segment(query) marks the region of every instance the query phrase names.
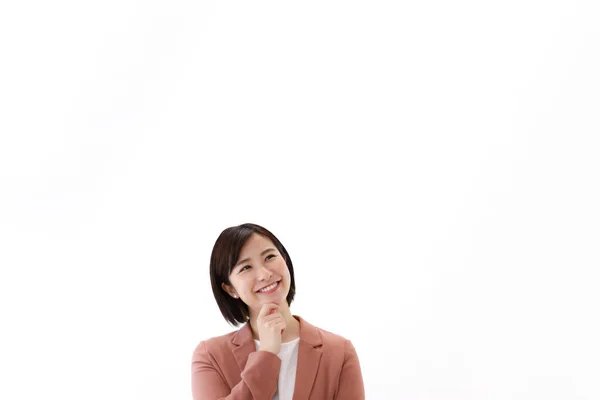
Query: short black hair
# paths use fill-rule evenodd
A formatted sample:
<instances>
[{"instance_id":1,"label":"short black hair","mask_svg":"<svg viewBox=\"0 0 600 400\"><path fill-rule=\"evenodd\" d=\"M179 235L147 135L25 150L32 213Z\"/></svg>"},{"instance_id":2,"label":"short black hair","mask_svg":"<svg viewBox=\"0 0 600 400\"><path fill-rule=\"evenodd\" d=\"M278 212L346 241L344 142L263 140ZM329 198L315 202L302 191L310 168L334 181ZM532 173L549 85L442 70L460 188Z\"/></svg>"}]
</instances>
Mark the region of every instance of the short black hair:
<instances>
[{"instance_id":1,"label":"short black hair","mask_svg":"<svg viewBox=\"0 0 600 400\"><path fill-rule=\"evenodd\" d=\"M290 276L290 288L286 299L289 307L293 301L295 294L295 281L292 261L286 249L276 236L262 226L251 223L245 223L240 225L227 228L221 232L213 247L210 262L210 279L214 297L225 320L232 325L237 326L248 321L249 317L248 306L239 298L233 298L222 288L222 283L230 285L229 276L238 259L242 248L251 235L255 233L271 240L286 262Z\"/></svg>"}]
</instances>

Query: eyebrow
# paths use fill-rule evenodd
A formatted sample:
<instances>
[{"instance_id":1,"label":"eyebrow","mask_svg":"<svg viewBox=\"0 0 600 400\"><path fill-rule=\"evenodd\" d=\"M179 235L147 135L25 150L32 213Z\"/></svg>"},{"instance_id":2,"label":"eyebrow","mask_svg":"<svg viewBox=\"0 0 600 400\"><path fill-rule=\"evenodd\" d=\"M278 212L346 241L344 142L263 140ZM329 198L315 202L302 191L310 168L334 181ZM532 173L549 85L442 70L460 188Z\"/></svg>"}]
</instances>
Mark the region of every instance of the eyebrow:
<instances>
[{"instance_id":1,"label":"eyebrow","mask_svg":"<svg viewBox=\"0 0 600 400\"><path fill-rule=\"evenodd\" d=\"M234 265L232 269L234 269L240 264L250 261L250 258L246 258L246 259L239 261ZM273 248L268 248L261 252L260 255L262 256L267 253L271 251L275 251L275 249Z\"/></svg>"}]
</instances>

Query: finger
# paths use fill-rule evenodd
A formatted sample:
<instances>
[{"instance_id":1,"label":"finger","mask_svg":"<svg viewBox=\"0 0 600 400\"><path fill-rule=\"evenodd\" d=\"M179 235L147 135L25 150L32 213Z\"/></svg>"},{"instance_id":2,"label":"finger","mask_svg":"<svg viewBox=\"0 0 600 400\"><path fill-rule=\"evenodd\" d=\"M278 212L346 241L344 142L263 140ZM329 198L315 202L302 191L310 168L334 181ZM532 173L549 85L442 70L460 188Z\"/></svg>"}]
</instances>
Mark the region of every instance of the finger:
<instances>
[{"instance_id":1,"label":"finger","mask_svg":"<svg viewBox=\"0 0 600 400\"><path fill-rule=\"evenodd\" d=\"M265 322L265 325L272 326L277 326L283 323L284 325L285 323L285 321L281 318L274 318Z\"/></svg>"},{"instance_id":2,"label":"finger","mask_svg":"<svg viewBox=\"0 0 600 400\"><path fill-rule=\"evenodd\" d=\"M272 309L269 310L268 314L271 315L269 314L277 313L279 308L279 306L274 304Z\"/></svg>"},{"instance_id":3,"label":"finger","mask_svg":"<svg viewBox=\"0 0 600 400\"><path fill-rule=\"evenodd\" d=\"M263 303L261 310L264 309L266 313L269 313L273 311L271 310L277 309L279 306L277 304L273 303L265 303L264 305Z\"/></svg>"},{"instance_id":4,"label":"finger","mask_svg":"<svg viewBox=\"0 0 600 400\"><path fill-rule=\"evenodd\" d=\"M265 303L267 304L263 304L259 313L259 317L269 315L273 309L279 307L273 303Z\"/></svg>"},{"instance_id":5,"label":"finger","mask_svg":"<svg viewBox=\"0 0 600 400\"><path fill-rule=\"evenodd\" d=\"M283 316L280 314L273 314L266 316L263 318L262 319L263 322L267 322L275 320L279 318L282 318L283 320Z\"/></svg>"},{"instance_id":6,"label":"finger","mask_svg":"<svg viewBox=\"0 0 600 400\"><path fill-rule=\"evenodd\" d=\"M284 320L283 325L281 328L281 331L280 332L282 336L286 328L285 322Z\"/></svg>"}]
</instances>

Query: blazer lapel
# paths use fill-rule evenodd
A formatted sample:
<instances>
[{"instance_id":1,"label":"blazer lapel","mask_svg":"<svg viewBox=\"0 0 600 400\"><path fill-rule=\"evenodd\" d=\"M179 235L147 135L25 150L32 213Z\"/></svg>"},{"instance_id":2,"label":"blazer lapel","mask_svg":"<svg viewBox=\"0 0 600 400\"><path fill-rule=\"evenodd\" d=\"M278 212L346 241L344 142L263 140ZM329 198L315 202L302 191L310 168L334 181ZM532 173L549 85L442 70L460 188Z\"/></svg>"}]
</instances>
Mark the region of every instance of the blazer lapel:
<instances>
[{"instance_id":1,"label":"blazer lapel","mask_svg":"<svg viewBox=\"0 0 600 400\"><path fill-rule=\"evenodd\" d=\"M233 347L232 351L238 365L240 372L244 370L248 357L250 353L256 351L256 347L253 339L252 332L248 321L244 326L237 331L232 337L231 342L232 340Z\"/></svg>"},{"instance_id":2,"label":"blazer lapel","mask_svg":"<svg viewBox=\"0 0 600 400\"><path fill-rule=\"evenodd\" d=\"M322 356L322 342L321 337L316 327L312 325L297 315L292 315L299 321L300 325L298 352L298 362L297 364L293 400L308 400L315 381L316 375ZM232 351L240 370L243 371L250 353L256 351L256 347L253 338L249 322L248 322L234 334L231 339L233 346Z\"/></svg>"},{"instance_id":3,"label":"blazer lapel","mask_svg":"<svg viewBox=\"0 0 600 400\"><path fill-rule=\"evenodd\" d=\"M310 324L297 315L293 315L300 323L300 337L298 349L298 362L297 364L293 400L308 400L315 381L316 375L320 362L322 354L322 344L321 337L316 327Z\"/></svg>"}]
</instances>

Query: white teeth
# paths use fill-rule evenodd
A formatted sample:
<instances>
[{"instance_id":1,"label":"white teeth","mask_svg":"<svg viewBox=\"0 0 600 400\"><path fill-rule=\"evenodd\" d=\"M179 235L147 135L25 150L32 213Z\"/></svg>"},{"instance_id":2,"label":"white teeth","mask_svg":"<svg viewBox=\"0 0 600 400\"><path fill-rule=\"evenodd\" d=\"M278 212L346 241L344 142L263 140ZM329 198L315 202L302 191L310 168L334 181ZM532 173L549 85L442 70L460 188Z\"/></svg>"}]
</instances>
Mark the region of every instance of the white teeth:
<instances>
[{"instance_id":1,"label":"white teeth","mask_svg":"<svg viewBox=\"0 0 600 400\"><path fill-rule=\"evenodd\" d=\"M260 290L258 291L261 292L265 292L273 289L278 283L279 282L275 282L275 283L267 287Z\"/></svg>"}]
</instances>

